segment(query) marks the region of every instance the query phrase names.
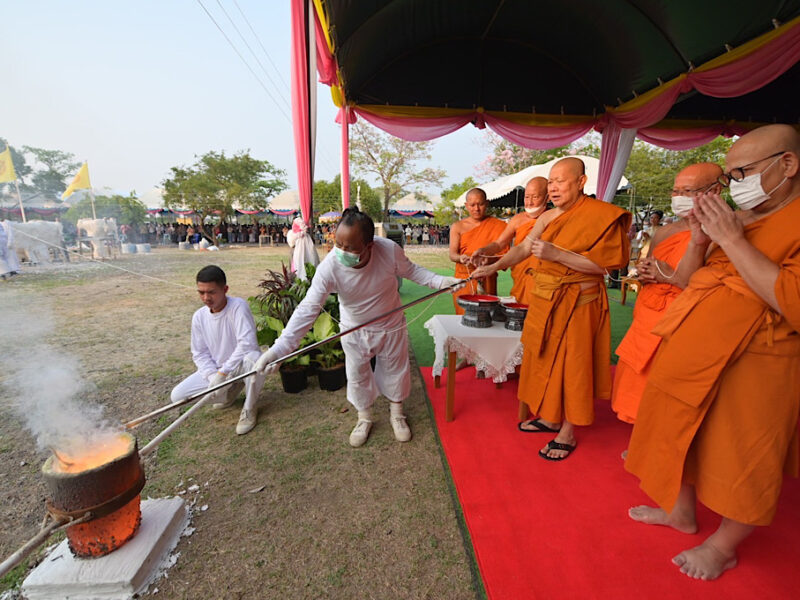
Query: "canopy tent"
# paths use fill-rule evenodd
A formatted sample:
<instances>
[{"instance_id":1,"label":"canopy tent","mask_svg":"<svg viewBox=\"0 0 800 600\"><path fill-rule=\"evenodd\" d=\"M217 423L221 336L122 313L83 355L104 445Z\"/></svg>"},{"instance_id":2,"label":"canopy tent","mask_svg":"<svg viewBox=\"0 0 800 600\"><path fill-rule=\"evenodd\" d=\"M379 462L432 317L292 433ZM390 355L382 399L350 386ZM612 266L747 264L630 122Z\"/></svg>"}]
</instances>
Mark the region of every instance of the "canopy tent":
<instances>
[{"instance_id":1,"label":"canopy tent","mask_svg":"<svg viewBox=\"0 0 800 600\"><path fill-rule=\"evenodd\" d=\"M798 104L788 101L800 83L800 0L710 0L700 3L693 0L524 1L444 0L292 0L293 18L314 19L316 40L309 45L299 37L293 39L295 56L301 47L316 49L316 65L322 82L331 86L333 101L340 109L344 145L348 125L358 116L400 138L419 141L437 138L469 124L489 128L510 141L531 148L546 149L570 143L594 128L603 134L597 196L610 199L617 188L635 137L671 149L684 149L706 143L718 135L738 135L766 122L798 123Z\"/></svg>"},{"instance_id":2,"label":"canopy tent","mask_svg":"<svg viewBox=\"0 0 800 600\"><path fill-rule=\"evenodd\" d=\"M548 177L551 167L560 159L556 158L544 163L530 166L514 174L506 176L485 184L478 186L485 191L490 201L506 196L518 188L524 188L528 181L535 177ZM573 156L582 160L585 164L588 181L584 189L586 194L596 194L597 188L600 161L596 158L582 155ZM453 202L456 207L463 207L466 199L466 191ZM627 178L622 177L617 189L627 188L628 184ZM513 201L510 206L514 205Z\"/></svg>"}]
</instances>

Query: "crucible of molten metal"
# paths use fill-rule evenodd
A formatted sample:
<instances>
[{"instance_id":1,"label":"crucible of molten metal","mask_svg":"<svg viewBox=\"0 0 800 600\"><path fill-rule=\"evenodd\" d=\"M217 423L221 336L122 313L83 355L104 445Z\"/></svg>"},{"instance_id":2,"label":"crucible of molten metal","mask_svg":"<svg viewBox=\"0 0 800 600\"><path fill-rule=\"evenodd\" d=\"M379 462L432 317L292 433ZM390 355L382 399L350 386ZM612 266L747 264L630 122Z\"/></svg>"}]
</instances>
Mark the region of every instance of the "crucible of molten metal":
<instances>
[{"instance_id":1,"label":"crucible of molten metal","mask_svg":"<svg viewBox=\"0 0 800 600\"><path fill-rule=\"evenodd\" d=\"M140 460L136 438L129 433L119 433L96 447L77 455L54 454L41 466L48 490L47 510L57 519L79 518L91 512L90 520L68 527L66 533L70 549L75 556L86 558L103 556L117 549L134 536L141 522L140 494L145 482L145 475Z\"/></svg>"}]
</instances>

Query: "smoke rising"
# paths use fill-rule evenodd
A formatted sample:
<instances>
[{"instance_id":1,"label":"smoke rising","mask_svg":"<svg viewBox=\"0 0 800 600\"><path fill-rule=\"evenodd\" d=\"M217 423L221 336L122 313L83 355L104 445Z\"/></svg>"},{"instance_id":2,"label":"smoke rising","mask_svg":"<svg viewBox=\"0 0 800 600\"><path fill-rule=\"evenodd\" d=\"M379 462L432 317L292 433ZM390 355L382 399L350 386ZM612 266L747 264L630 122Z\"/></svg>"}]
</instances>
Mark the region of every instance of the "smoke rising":
<instances>
[{"instance_id":1,"label":"smoke rising","mask_svg":"<svg viewBox=\"0 0 800 600\"><path fill-rule=\"evenodd\" d=\"M4 400L34 437L40 449L55 448L64 454L74 456L82 454L86 449L107 443L119 430L104 417L102 406L84 400L95 388L82 377L80 362L63 348L57 348L48 343L48 337L56 330L50 308L34 305L20 294L2 292L0 296L0 328L4 347L0 357Z\"/></svg>"}]
</instances>

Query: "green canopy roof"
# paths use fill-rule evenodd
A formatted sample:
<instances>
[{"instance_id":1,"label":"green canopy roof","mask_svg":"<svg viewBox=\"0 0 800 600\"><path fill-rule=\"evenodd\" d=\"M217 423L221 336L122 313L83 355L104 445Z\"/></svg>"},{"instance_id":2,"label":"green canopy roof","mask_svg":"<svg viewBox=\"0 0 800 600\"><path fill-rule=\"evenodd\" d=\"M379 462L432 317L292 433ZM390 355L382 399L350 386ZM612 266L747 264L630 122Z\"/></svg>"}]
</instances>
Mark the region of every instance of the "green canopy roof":
<instances>
[{"instance_id":1,"label":"green canopy roof","mask_svg":"<svg viewBox=\"0 0 800 600\"><path fill-rule=\"evenodd\" d=\"M322 0L347 102L361 105L424 106L545 114L597 115L653 88L800 15L800 0L394 0ZM761 90L733 99L713 98L690 92L670 111L670 118L734 119L761 122L797 122L800 114L793 95L800 87L800 71L796 66Z\"/></svg>"}]
</instances>

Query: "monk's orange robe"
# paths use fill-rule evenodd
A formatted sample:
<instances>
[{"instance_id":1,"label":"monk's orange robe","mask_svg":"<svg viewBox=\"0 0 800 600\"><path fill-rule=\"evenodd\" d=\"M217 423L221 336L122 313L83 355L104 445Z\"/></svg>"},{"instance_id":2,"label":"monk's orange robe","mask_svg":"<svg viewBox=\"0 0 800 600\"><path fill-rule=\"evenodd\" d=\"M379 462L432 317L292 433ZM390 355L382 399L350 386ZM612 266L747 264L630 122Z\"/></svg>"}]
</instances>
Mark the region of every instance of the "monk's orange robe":
<instances>
[{"instance_id":1,"label":"monk's orange robe","mask_svg":"<svg viewBox=\"0 0 800 600\"><path fill-rule=\"evenodd\" d=\"M654 283L645 285L639 294L634 307L632 323L625 336L615 351L619 358L615 373L612 396L612 407L620 420L630 423L634 423L652 362L661 341L660 337L651 332L663 316L665 311L682 289L668 283ZM653 250L652 257L668 264L672 269L676 269L680 260L685 253L691 238L691 231L685 230L676 233L661 241Z\"/></svg>"},{"instance_id":2,"label":"monk's orange robe","mask_svg":"<svg viewBox=\"0 0 800 600\"><path fill-rule=\"evenodd\" d=\"M640 478L642 489L665 510L672 511L682 482L694 484L698 499L713 511L725 517L750 525L767 525L773 519L782 483L783 472L798 476L797 424L800 407L800 231L800 197L780 210L745 227L745 238L781 269L774 288L781 314L776 313L747 286L723 251L717 247L709 254L705 266L694 273L687 288L675 299L654 332L663 338L652 368L632 434L625 468Z\"/></svg>"},{"instance_id":3,"label":"monk's orange robe","mask_svg":"<svg viewBox=\"0 0 800 600\"><path fill-rule=\"evenodd\" d=\"M507 224L502 220L492 217L487 217L477 226L465 233L461 234L459 242L459 253L470 255L479 249L494 241L501 235ZM473 285L468 285L453 294L453 300L456 314L463 314L464 310L457 303L458 296L477 293L477 283ZM482 279L481 283L484 289L484 293L493 295L497 294L497 274L490 277ZM457 262L455 268L455 277L465 279L469 277L470 271L475 270Z\"/></svg>"},{"instance_id":4,"label":"monk's orange robe","mask_svg":"<svg viewBox=\"0 0 800 600\"><path fill-rule=\"evenodd\" d=\"M527 294L532 287L532 278L528 271L535 257L530 256L523 260L519 263L511 267L511 274L513 283L510 294L520 303L527 304ZM514 245L520 245L531 231L537 220L536 218L528 218L517 229L515 233Z\"/></svg>"},{"instance_id":5,"label":"monk's orange robe","mask_svg":"<svg viewBox=\"0 0 800 600\"><path fill-rule=\"evenodd\" d=\"M611 391L610 362L610 327L608 301L603 276L579 273L561 264L535 258L531 266L534 287L528 293L529 307L522 334L524 350L518 393L519 399L528 405L533 414L555 423L565 420L576 425L588 425L593 422L594 414L593 402L595 397L609 399ZM585 256L605 270L617 269L627 264L630 256L630 241L627 235L632 215L617 206L584 196L572 208L549 223L540 239ZM593 281L594 286L582 291L579 284Z\"/></svg>"}]
</instances>

